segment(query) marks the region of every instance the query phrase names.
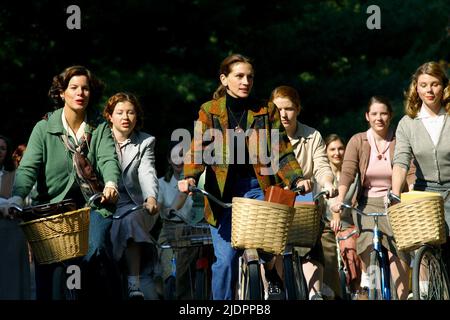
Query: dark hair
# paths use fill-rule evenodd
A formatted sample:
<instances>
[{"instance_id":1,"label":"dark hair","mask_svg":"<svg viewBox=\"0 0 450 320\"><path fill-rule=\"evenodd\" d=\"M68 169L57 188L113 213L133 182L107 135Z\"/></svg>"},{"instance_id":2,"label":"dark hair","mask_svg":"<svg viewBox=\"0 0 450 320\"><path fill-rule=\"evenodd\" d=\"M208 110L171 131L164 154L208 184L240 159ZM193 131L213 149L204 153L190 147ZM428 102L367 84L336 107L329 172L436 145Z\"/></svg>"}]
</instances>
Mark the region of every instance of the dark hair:
<instances>
[{"instance_id":1,"label":"dark hair","mask_svg":"<svg viewBox=\"0 0 450 320\"><path fill-rule=\"evenodd\" d=\"M167 153L166 155L168 162L168 166L166 171L164 175L164 179L166 182L170 182L171 178L173 175L174 171L170 159L171 161L171 153L173 148L179 144L179 142L177 141L173 141L171 140L168 145L167 149Z\"/></svg>"},{"instance_id":2,"label":"dark hair","mask_svg":"<svg viewBox=\"0 0 450 320\"><path fill-rule=\"evenodd\" d=\"M10 139L2 135L0 135L0 140L3 140L5 143L7 147L5 158L3 164L3 166L4 170L9 171L14 171L15 169L14 163L12 157L12 143Z\"/></svg>"},{"instance_id":3,"label":"dark hair","mask_svg":"<svg viewBox=\"0 0 450 320\"><path fill-rule=\"evenodd\" d=\"M118 102L130 102L134 106L137 117L137 121L136 123L135 130L138 130L142 129L144 120L144 113L139 101L136 96L130 93L124 92L119 92L110 97L107 102L104 108L103 112L103 116L108 122L111 127L112 124L110 120L109 121L108 115L111 117Z\"/></svg>"},{"instance_id":4,"label":"dark hair","mask_svg":"<svg viewBox=\"0 0 450 320\"><path fill-rule=\"evenodd\" d=\"M240 54L231 54L223 60L220 66L219 72L219 76L223 74L226 76L232 71L232 66L237 63L247 63L253 66L251 59ZM221 83L216 90L213 95L213 99L218 99L224 96L225 96L226 91L226 87L224 87Z\"/></svg>"},{"instance_id":5,"label":"dark hair","mask_svg":"<svg viewBox=\"0 0 450 320\"><path fill-rule=\"evenodd\" d=\"M378 103L386 105L390 116L392 119L393 115L393 109L391 104L388 98L381 96L375 95L377 96L372 96L369 100L368 104L367 105L366 113L368 113L370 112L370 108L374 103Z\"/></svg>"},{"instance_id":6,"label":"dark hair","mask_svg":"<svg viewBox=\"0 0 450 320\"><path fill-rule=\"evenodd\" d=\"M439 63L431 61L423 64L418 68L411 78L411 83L410 83L408 91L404 93L405 97L405 112L409 117L414 118L416 117L422 105L422 101L419 96L417 92L417 88L418 80L419 76L425 74L430 75L437 78L441 80L443 87L442 105L445 109L448 115L450 113L450 83L445 71L443 67Z\"/></svg>"},{"instance_id":7,"label":"dark hair","mask_svg":"<svg viewBox=\"0 0 450 320\"><path fill-rule=\"evenodd\" d=\"M72 66L67 68L59 74L53 77L52 84L49 90L48 95L52 102L55 109L60 108L64 106L64 102L61 97L60 94L66 90L72 77L77 76L86 76L88 80L90 92L89 101L89 105L96 104L100 99L104 88L104 84L92 74L90 70L83 66Z\"/></svg>"},{"instance_id":8,"label":"dark hair","mask_svg":"<svg viewBox=\"0 0 450 320\"><path fill-rule=\"evenodd\" d=\"M21 160L22 159L27 147L27 145L25 144L19 144L12 154L12 159L15 167L16 169L19 165Z\"/></svg>"},{"instance_id":9,"label":"dark hair","mask_svg":"<svg viewBox=\"0 0 450 320\"><path fill-rule=\"evenodd\" d=\"M332 142L339 140L344 146L344 148L346 144L343 138L342 139L339 135L332 133L334 134L331 134L326 137L325 137L324 141L326 145L326 149Z\"/></svg>"},{"instance_id":10,"label":"dark hair","mask_svg":"<svg viewBox=\"0 0 450 320\"><path fill-rule=\"evenodd\" d=\"M276 98L280 97L281 98L288 98L299 110L301 109L300 98L298 91L294 88L289 86L277 86L272 92L269 101L272 102Z\"/></svg>"}]
</instances>

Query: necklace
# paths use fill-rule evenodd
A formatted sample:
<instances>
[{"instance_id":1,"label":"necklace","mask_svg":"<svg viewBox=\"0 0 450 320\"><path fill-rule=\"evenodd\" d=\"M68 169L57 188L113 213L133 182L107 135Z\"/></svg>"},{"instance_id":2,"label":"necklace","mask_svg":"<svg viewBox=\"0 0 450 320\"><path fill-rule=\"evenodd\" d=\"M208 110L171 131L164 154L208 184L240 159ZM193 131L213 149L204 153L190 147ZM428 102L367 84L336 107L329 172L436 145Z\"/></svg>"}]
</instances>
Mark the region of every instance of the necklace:
<instances>
[{"instance_id":1,"label":"necklace","mask_svg":"<svg viewBox=\"0 0 450 320\"><path fill-rule=\"evenodd\" d=\"M381 148L378 147L377 141L374 136L374 143L378 154L377 157L380 160L384 158L384 160L387 160L385 154L389 148L390 142L383 139L383 140L378 142L382 143L381 142L383 143Z\"/></svg>"},{"instance_id":2,"label":"necklace","mask_svg":"<svg viewBox=\"0 0 450 320\"><path fill-rule=\"evenodd\" d=\"M239 133L243 133L244 131L240 125L243 118L246 112L244 111L241 116L238 122L233 113L231 110L232 109L229 109L229 113L234 120L237 124L235 128L234 129L235 132Z\"/></svg>"}]
</instances>

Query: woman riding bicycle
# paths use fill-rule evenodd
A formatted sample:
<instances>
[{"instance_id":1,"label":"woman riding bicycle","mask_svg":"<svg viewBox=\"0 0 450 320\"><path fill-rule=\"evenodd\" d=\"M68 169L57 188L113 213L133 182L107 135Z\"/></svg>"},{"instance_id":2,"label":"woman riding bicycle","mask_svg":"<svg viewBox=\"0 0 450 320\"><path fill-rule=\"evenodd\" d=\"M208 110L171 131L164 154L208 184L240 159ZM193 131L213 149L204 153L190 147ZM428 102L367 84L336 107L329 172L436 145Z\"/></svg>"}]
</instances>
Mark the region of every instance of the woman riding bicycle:
<instances>
[{"instance_id":1,"label":"woman riding bicycle","mask_svg":"<svg viewBox=\"0 0 450 320\"><path fill-rule=\"evenodd\" d=\"M303 171L305 182L308 187L305 191L307 193L311 191L319 191L322 187L328 191L331 196L335 193L335 188L333 184L333 175L327 157L325 149L325 144L321 135L317 130L302 123L297 120L301 107L299 95L296 89L288 86L279 86L273 90L270 97L270 101L276 105L280 113L281 120L293 149L296 158ZM321 231L313 248L307 253L305 263L303 263L303 269L308 286L309 299L323 299L322 292L325 259L324 254L324 249L320 240L320 236L324 227L322 226ZM336 291L338 287L337 268L329 267L335 275L333 278L332 273L327 273L328 284L332 289ZM335 245L333 239L331 252L335 254ZM324 207L322 203L319 208L323 211ZM332 237L334 240L334 233Z\"/></svg>"},{"instance_id":2,"label":"woman riding bicycle","mask_svg":"<svg viewBox=\"0 0 450 320\"><path fill-rule=\"evenodd\" d=\"M188 226L187 222L194 224L199 220L194 209L194 201L193 197L188 197L187 194L179 192L177 185L178 181L183 178L183 163L179 163L175 164L171 157L171 151L176 149L174 144L171 144L167 154L167 158L169 165L165 175L159 179L160 191L158 197L158 205L160 209L160 215L162 219L162 227L159 235L158 242L164 244L168 242L168 239L174 239L178 235L177 228L182 228ZM195 262L199 254L200 247L185 247L187 248L164 249L160 249L159 260L166 299L174 298L178 300L193 299L191 292L192 278L195 276L191 270L195 270ZM169 292L170 288L169 282L172 275L172 259L175 255L176 266L175 292Z\"/></svg>"},{"instance_id":3,"label":"woman riding bicycle","mask_svg":"<svg viewBox=\"0 0 450 320\"><path fill-rule=\"evenodd\" d=\"M143 110L137 98L129 93L119 92L109 98L103 111L103 115L110 125L116 146L116 150L122 169L122 178L119 184L119 198L115 215L121 215L136 206L143 205L142 209L120 219L114 219L111 229L111 238L114 258L119 262L124 256L127 269L128 299L144 299L144 291L147 293L147 299L156 298L156 294L150 290L143 290L140 279L144 277L151 280L150 272L154 264L153 245L149 233L155 223L157 216L158 181L156 175L154 150L155 138L141 130L144 117Z\"/></svg>"},{"instance_id":4,"label":"woman riding bicycle","mask_svg":"<svg viewBox=\"0 0 450 320\"><path fill-rule=\"evenodd\" d=\"M0 300L27 300L31 298L30 267L27 242L17 220L12 218L7 211L0 212ZM13 147L11 142L7 137L0 135L0 200L3 204L4 199L11 197L13 187L15 172L17 166L14 161Z\"/></svg>"},{"instance_id":5,"label":"woman riding bicycle","mask_svg":"<svg viewBox=\"0 0 450 320\"><path fill-rule=\"evenodd\" d=\"M339 251L342 257L343 262L347 271L346 280L351 294L354 295L360 290L361 270L361 262L359 257L356 252L356 235L339 242ZM338 187L342 171L342 167L345 151L345 144L342 138L336 134L330 134L325 140L327 156L334 176L334 185ZM338 237L346 237L352 233L356 227L353 218L351 210L345 208L341 215L341 220L340 231L335 235ZM356 203L356 194L359 187L359 176L356 176L355 180L350 186L344 199L345 202L353 204ZM325 223L330 225L333 220L333 213L330 208L335 202L337 198L327 199L327 206L325 216ZM329 265L336 265L338 259L337 254L337 250L335 250L336 256L331 255L333 263ZM333 229L337 229L336 223Z\"/></svg>"},{"instance_id":6,"label":"woman riding bicycle","mask_svg":"<svg viewBox=\"0 0 450 320\"><path fill-rule=\"evenodd\" d=\"M105 182L101 207L90 212L89 240L89 250L83 261L88 264L98 254L107 252L107 242L111 219L109 218L111 206L118 199L117 185L120 175L120 168L115 152L114 142L111 136L111 131L107 124L98 122L93 106L100 98L103 85L89 70L81 66L70 66L54 77L48 96L53 100L56 110L37 123L32 132L27 145L27 149L17 171L12 196L8 201L12 204L23 205L24 198L28 195L37 181L37 198L33 199L35 204L52 203L71 198L75 200L79 208L84 206L87 199L83 194L78 183L71 152L67 146L67 142L74 148L83 148L82 152L86 152L88 158L96 172L98 179ZM37 265L36 272L37 299L51 299L51 279L56 264ZM83 290L85 284L89 287L91 281L85 282L90 271L86 268L81 270ZM94 276L90 279L99 278Z\"/></svg>"},{"instance_id":7,"label":"woman riding bicycle","mask_svg":"<svg viewBox=\"0 0 450 320\"><path fill-rule=\"evenodd\" d=\"M268 186L276 184L281 178L288 187L303 186L302 172L292 152L292 148L280 120L279 113L274 105L261 102L250 96L253 85L254 71L250 59L238 54L233 54L224 59L220 67L219 77L221 84L214 94L213 99L201 106L194 136L201 139L194 139L191 144L191 151L186 158L184 167L185 179L178 182L179 190L187 193L189 185L194 186L204 170L206 170L205 189L216 197L225 202L231 202L232 197L245 197L264 200L263 192ZM222 208L213 203L205 201L205 218L211 225L211 231L216 259L212 267L212 295L215 300L233 299L238 267L238 251L231 247L231 210ZM271 151L271 163L267 163L263 158ZM209 133L216 135L214 141L205 136ZM268 137L273 138L270 146ZM214 147L214 156L210 150ZM257 142L262 142L258 149ZM209 159L211 154L214 159Z\"/></svg>"},{"instance_id":8,"label":"woman riding bicycle","mask_svg":"<svg viewBox=\"0 0 450 320\"><path fill-rule=\"evenodd\" d=\"M358 208L365 212L385 212L385 199L388 190L391 186L391 179L392 171L391 162L393 157L396 140L393 129L389 128L393 113L392 108L388 100L382 97L374 96L369 101L365 116L370 126L369 130L354 135L350 140L346 148L339 185L339 193L335 204L331 206L331 210L335 213L331 222L331 227L336 231L340 230L340 205L346 197L347 193L357 174L359 174L361 187L357 197ZM406 299L408 292L409 255L397 250L390 225L386 217L378 217L379 228L382 234L382 245L387 249L392 277L397 286L397 291L399 299ZM362 271L361 288L368 288L367 268L369 264L369 255L371 251L373 235L371 231L374 225L374 220L370 217L354 216L354 220L357 224L360 235L357 241L357 252L362 261Z\"/></svg>"},{"instance_id":9,"label":"woman riding bicycle","mask_svg":"<svg viewBox=\"0 0 450 320\"><path fill-rule=\"evenodd\" d=\"M406 179L411 159L415 159L413 163L416 167L416 179L413 190L438 192L445 196L450 191L450 145L447 140L450 135L450 122L448 118L450 113L450 83L443 67L436 62L427 62L420 66L413 75L409 88L405 95L405 115L399 123L396 134L397 138L397 144L393 161L392 190L394 194L399 195ZM442 245L442 254L447 267L447 272L450 272L450 244L448 240L450 221L450 201L446 201L444 205L447 236L447 242Z\"/></svg>"}]
</instances>

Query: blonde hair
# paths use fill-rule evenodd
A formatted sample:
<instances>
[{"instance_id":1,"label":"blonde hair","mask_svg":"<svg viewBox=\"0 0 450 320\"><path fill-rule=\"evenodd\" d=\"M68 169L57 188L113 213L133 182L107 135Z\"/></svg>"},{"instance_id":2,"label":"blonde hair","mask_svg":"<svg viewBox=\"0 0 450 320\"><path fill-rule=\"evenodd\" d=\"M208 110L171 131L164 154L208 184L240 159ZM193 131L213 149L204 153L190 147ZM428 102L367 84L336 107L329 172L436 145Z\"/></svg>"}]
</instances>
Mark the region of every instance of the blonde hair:
<instances>
[{"instance_id":1,"label":"blonde hair","mask_svg":"<svg viewBox=\"0 0 450 320\"><path fill-rule=\"evenodd\" d=\"M422 105L422 101L419 96L417 92L417 85L419 76L425 74L435 77L441 80L443 87L443 94L441 102L447 113L450 114L450 89L449 80L443 67L438 62L430 61L432 62L427 62L421 65L412 76L408 91L405 94L405 112L409 117L414 118L416 117Z\"/></svg>"}]
</instances>

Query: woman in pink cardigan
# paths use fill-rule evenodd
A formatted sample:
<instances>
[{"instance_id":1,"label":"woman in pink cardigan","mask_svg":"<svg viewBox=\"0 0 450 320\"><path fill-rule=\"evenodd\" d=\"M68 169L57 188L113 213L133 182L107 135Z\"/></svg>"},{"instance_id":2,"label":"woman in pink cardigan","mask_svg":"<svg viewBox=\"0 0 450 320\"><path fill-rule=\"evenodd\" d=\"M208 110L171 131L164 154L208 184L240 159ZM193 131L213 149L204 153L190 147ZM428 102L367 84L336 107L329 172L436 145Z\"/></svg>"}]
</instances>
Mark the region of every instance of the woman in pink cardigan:
<instances>
[{"instance_id":1,"label":"woman in pink cardigan","mask_svg":"<svg viewBox=\"0 0 450 320\"><path fill-rule=\"evenodd\" d=\"M333 213L332 228L338 229L340 225L340 212L339 207L345 198L349 188L358 173L361 187L357 196L358 208L365 212L385 212L385 199L387 192L391 187L392 165L392 159L394 154L395 142L394 130L389 126L393 115L392 108L388 100L382 97L375 96L370 99L365 116L371 128L366 131L355 134L350 140L346 148L339 185L339 194L335 204L331 206ZM400 299L406 299L409 291L408 284L409 256L397 250L390 225L386 217L380 217L378 221L380 230L382 234L381 240L382 244L388 251L391 272ZM373 218L354 214L354 220L359 230L360 235L357 241L357 253L361 256L363 273L361 278L361 287L366 289L369 285L365 268L369 265L369 255L372 249L373 229Z\"/></svg>"}]
</instances>

